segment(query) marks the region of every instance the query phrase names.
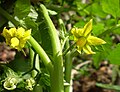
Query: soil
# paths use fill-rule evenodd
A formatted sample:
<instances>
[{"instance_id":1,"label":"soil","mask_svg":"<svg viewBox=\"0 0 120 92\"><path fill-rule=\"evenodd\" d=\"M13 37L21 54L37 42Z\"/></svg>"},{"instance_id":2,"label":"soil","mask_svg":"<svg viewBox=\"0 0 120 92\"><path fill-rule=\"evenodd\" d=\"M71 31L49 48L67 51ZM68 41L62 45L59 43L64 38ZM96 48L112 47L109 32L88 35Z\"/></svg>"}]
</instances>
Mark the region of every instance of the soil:
<instances>
[{"instance_id":1,"label":"soil","mask_svg":"<svg viewBox=\"0 0 120 92\"><path fill-rule=\"evenodd\" d=\"M96 86L96 82L99 83L108 84L112 83L112 72L113 66L112 64L108 64L108 63L109 62L105 61L103 62L102 62L99 68L100 69L96 69L93 67L89 67L88 71L87 69L88 74L86 75L81 75L80 72L75 72L75 70L73 74L72 72L74 78L73 79L73 92L117 92L114 90L106 89L99 87ZM83 68L81 67L80 67L81 69ZM79 66L82 64L78 65ZM91 63L90 61L89 63ZM86 64L88 64L87 62Z\"/></svg>"}]
</instances>

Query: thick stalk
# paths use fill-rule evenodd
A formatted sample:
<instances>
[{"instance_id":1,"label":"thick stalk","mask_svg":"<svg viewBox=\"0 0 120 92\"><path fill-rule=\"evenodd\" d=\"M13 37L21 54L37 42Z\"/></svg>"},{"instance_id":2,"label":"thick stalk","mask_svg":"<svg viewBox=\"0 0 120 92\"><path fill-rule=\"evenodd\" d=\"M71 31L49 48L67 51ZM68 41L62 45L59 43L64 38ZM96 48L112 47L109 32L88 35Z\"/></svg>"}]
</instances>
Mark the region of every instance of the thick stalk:
<instances>
[{"instance_id":1,"label":"thick stalk","mask_svg":"<svg viewBox=\"0 0 120 92\"><path fill-rule=\"evenodd\" d=\"M31 36L29 40L28 39L29 42L39 55L41 59L44 63L46 67L49 71L51 74L53 67L51 61L45 52L35 39Z\"/></svg>"},{"instance_id":2,"label":"thick stalk","mask_svg":"<svg viewBox=\"0 0 120 92\"><path fill-rule=\"evenodd\" d=\"M54 62L53 60L54 69L51 75L51 92L64 92L63 77L63 61L61 47L59 38L57 34L57 31L55 27L48 14L48 12L45 6L41 4L41 6L40 4L41 10L43 14L45 21L46 25L47 24L49 28L49 33L52 45L53 53L53 54Z\"/></svg>"}]
</instances>

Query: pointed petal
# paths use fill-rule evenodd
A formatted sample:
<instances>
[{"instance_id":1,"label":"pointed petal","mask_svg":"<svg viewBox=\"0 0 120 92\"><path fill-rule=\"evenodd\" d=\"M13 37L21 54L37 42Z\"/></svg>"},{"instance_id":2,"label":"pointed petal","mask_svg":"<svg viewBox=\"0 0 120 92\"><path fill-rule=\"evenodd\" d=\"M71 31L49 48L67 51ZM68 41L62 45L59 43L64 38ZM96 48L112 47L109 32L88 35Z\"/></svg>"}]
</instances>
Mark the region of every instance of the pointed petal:
<instances>
[{"instance_id":1,"label":"pointed petal","mask_svg":"<svg viewBox=\"0 0 120 92\"><path fill-rule=\"evenodd\" d=\"M91 33L92 27L92 18L84 27L84 31L83 35L86 37L87 36Z\"/></svg>"},{"instance_id":2,"label":"pointed petal","mask_svg":"<svg viewBox=\"0 0 120 92\"><path fill-rule=\"evenodd\" d=\"M79 38L78 29L79 28L73 28L72 27L71 32L74 36L75 38Z\"/></svg>"},{"instance_id":3,"label":"pointed petal","mask_svg":"<svg viewBox=\"0 0 120 92\"><path fill-rule=\"evenodd\" d=\"M89 45L85 45L87 46L84 46L83 51L87 54L94 54L96 53L92 51L90 46Z\"/></svg>"},{"instance_id":4,"label":"pointed petal","mask_svg":"<svg viewBox=\"0 0 120 92\"><path fill-rule=\"evenodd\" d=\"M82 49L82 48L78 46L77 45L77 50L81 55Z\"/></svg>"},{"instance_id":5,"label":"pointed petal","mask_svg":"<svg viewBox=\"0 0 120 92\"><path fill-rule=\"evenodd\" d=\"M87 39L88 44L91 45L99 45L107 43L103 40L97 37L91 36L90 35Z\"/></svg>"}]
</instances>

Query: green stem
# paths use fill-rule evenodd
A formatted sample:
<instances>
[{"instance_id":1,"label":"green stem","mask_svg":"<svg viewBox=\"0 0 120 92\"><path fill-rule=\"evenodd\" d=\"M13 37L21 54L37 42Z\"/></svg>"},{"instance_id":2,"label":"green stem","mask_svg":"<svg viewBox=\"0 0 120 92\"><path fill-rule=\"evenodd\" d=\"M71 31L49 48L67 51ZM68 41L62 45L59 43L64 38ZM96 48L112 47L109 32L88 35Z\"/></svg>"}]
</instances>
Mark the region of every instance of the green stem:
<instances>
[{"instance_id":1,"label":"green stem","mask_svg":"<svg viewBox=\"0 0 120 92\"><path fill-rule=\"evenodd\" d=\"M69 85L67 86L65 86L64 91L66 92L70 92L71 88L70 90L71 86L71 75L72 63L72 59L70 49L73 48L74 44L71 46L69 44L69 39L67 39L65 45L65 49L66 49L64 53L63 54L64 58L65 56L65 79L68 84L69 82ZM67 38L65 38L66 30L65 26L62 20L63 19L59 19L60 28L63 29L60 31L63 31L62 34L63 32L64 40Z\"/></svg>"},{"instance_id":2,"label":"green stem","mask_svg":"<svg viewBox=\"0 0 120 92\"><path fill-rule=\"evenodd\" d=\"M32 77L35 78L37 74L41 72L40 69L40 64L39 55L36 53L30 48L30 55L31 65L31 69L33 69L32 73Z\"/></svg>"},{"instance_id":3,"label":"green stem","mask_svg":"<svg viewBox=\"0 0 120 92\"><path fill-rule=\"evenodd\" d=\"M0 14L4 16L7 20L11 21L15 26L19 26L19 22L15 20L12 16L3 9L0 7Z\"/></svg>"},{"instance_id":4,"label":"green stem","mask_svg":"<svg viewBox=\"0 0 120 92\"><path fill-rule=\"evenodd\" d=\"M63 52L63 56L65 56L72 48L73 50L73 47L77 44L75 43L73 44L72 45L67 47L65 51Z\"/></svg>"},{"instance_id":5,"label":"green stem","mask_svg":"<svg viewBox=\"0 0 120 92\"><path fill-rule=\"evenodd\" d=\"M43 49L33 37L31 36L29 40L28 39L29 42L39 55L41 57L41 61L42 59L45 65L47 69L48 67L48 69L51 74L53 67L51 61L48 56Z\"/></svg>"},{"instance_id":6,"label":"green stem","mask_svg":"<svg viewBox=\"0 0 120 92\"><path fill-rule=\"evenodd\" d=\"M35 53L32 49L31 47L30 50L30 56L31 66L31 70L34 66L34 63ZM32 77L34 78L36 75L36 71L32 71Z\"/></svg>"},{"instance_id":7,"label":"green stem","mask_svg":"<svg viewBox=\"0 0 120 92\"><path fill-rule=\"evenodd\" d=\"M70 51L66 54L65 59L65 78L66 82L70 84L71 85L66 86L64 90L66 91L64 92L70 92L70 88L72 87L71 82L71 73L72 65L72 61L71 52ZM69 41L67 41L66 46L66 48L69 48Z\"/></svg>"},{"instance_id":8,"label":"green stem","mask_svg":"<svg viewBox=\"0 0 120 92\"><path fill-rule=\"evenodd\" d=\"M57 34L57 31L55 27L48 14L48 12L45 6L41 4L40 7L44 17L46 25L47 24L49 28L49 33L52 45L53 52L54 62L53 60L54 69L51 75L51 92L64 92L64 88L63 81L64 80L63 77L63 64L62 51L59 38Z\"/></svg>"},{"instance_id":9,"label":"green stem","mask_svg":"<svg viewBox=\"0 0 120 92\"><path fill-rule=\"evenodd\" d=\"M55 57L57 53L58 55L58 51L60 53L61 49L60 51L61 48L60 43L58 36L57 31L55 27L48 14L48 12L45 6L41 4L40 6L45 20L47 25L48 25L49 29L49 33L51 38L53 50L53 54Z\"/></svg>"}]
</instances>

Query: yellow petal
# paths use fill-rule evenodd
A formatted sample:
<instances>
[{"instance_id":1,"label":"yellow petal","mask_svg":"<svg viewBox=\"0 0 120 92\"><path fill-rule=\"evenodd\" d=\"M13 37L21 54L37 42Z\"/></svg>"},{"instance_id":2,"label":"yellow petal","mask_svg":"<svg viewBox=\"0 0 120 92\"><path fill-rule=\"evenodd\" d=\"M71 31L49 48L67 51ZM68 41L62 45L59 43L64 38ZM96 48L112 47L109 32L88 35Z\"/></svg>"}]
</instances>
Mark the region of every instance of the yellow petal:
<instances>
[{"instance_id":1,"label":"yellow petal","mask_svg":"<svg viewBox=\"0 0 120 92\"><path fill-rule=\"evenodd\" d=\"M11 36L12 37L16 35L16 28L10 28L9 31L9 33Z\"/></svg>"},{"instance_id":2,"label":"yellow petal","mask_svg":"<svg viewBox=\"0 0 120 92\"><path fill-rule=\"evenodd\" d=\"M26 40L30 38L31 32L31 30L27 30L26 32L25 30L24 37L24 41L26 38Z\"/></svg>"},{"instance_id":3,"label":"yellow petal","mask_svg":"<svg viewBox=\"0 0 120 92\"><path fill-rule=\"evenodd\" d=\"M77 51L81 54L83 50L83 47L77 46Z\"/></svg>"},{"instance_id":4,"label":"yellow petal","mask_svg":"<svg viewBox=\"0 0 120 92\"><path fill-rule=\"evenodd\" d=\"M103 40L97 37L91 36L90 35L87 39L88 44L91 45L99 45L107 43Z\"/></svg>"},{"instance_id":5,"label":"yellow petal","mask_svg":"<svg viewBox=\"0 0 120 92\"><path fill-rule=\"evenodd\" d=\"M84 27L84 31L83 35L86 37L87 36L91 33L92 27L92 18Z\"/></svg>"},{"instance_id":6,"label":"yellow petal","mask_svg":"<svg viewBox=\"0 0 120 92\"><path fill-rule=\"evenodd\" d=\"M90 46L88 45L87 45L83 47L83 51L87 54L94 54L96 53L92 51Z\"/></svg>"},{"instance_id":7,"label":"yellow petal","mask_svg":"<svg viewBox=\"0 0 120 92\"><path fill-rule=\"evenodd\" d=\"M5 38L10 37L11 37L11 34L10 36L9 31L10 30L6 29L6 27L4 27L2 34Z\"/></svg>"},{"instance_id":8,"label":"yellow petal","mask_svg":"<svg viewBox=\"0 0 120 92\"><path fill-rule=\"evenodd\" d=\"M17 37L21 38L22 37L24 36L25 30L25 29L21 27L17 29Z\"/></svg>"},{"instance_id":9,"label":"yellow petal","mask_svg":"<svg viewBox=\"0 0 120 92\"><path fill-rule=\"evenodd\" d=\"M13 48L19 45L19 39L15 37L14 36L11 40L11 45Z\"/></svg>"},{"instance_id":10,"label":"yellow petal","mask_svg":"<svg viewBox=\"0 0 120 92\"><path fill-rule=\"evenodd\" d=\"M73 28L72 27L71 32L74 36L74 37L79 38L78 29L77 28Z\"/></svg>"}]
</instances>

